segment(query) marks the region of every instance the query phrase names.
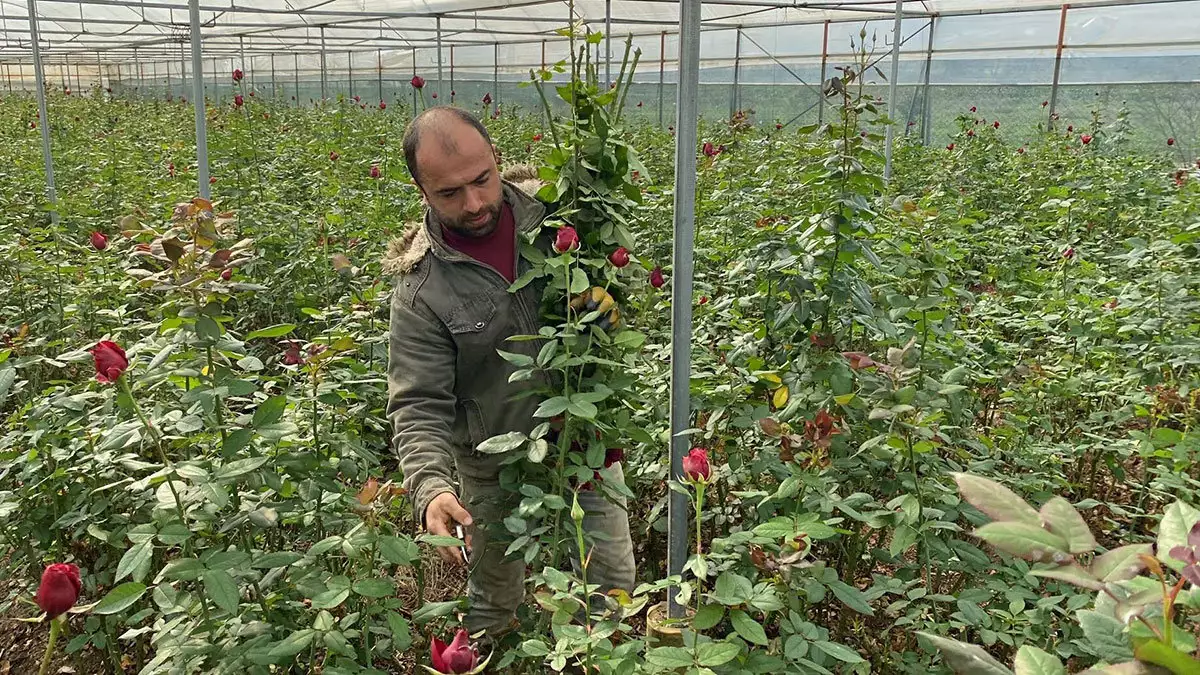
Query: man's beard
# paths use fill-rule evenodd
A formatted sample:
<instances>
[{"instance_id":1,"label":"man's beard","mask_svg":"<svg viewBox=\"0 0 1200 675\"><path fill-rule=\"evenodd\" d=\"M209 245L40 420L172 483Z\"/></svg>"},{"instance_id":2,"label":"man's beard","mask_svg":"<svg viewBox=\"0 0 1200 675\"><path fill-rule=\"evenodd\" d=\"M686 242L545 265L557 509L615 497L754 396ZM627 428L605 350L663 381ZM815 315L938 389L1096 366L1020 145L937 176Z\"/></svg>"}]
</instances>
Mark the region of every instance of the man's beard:
<instances>
[{"instance_id":1,"label":"man's beard","mask_svg":"<svg viewBox=\"0 0 1200 675\"><path fill-rule=\"evenodd\" d=\"M481 238L490 235L498 226L504 201L499 200L495 203L487 206L483 211L464 215L457 219L452 219L445 216L431 207L431 211L436 221L447 229L461 236L475 238ZM489 214L487 220L481 225L472 221L483 213Z\"/></svg>"}]
</instances>

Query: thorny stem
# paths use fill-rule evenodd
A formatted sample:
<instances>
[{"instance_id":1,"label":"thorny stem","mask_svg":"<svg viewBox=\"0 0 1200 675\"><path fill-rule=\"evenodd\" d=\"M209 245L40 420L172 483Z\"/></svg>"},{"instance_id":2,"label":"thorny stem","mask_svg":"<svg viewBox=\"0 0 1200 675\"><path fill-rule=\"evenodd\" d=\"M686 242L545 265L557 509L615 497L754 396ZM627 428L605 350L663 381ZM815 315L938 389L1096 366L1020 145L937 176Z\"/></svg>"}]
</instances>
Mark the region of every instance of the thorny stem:
<instances>
[{"instance_id":1,"label":"thorny stem","mask_svg":"<svg viewBox=\"0 0 1200 675\"><path fill-rule=\"evenodd\" d=\"M175 472L173 463L167 455L161 437L145 415L133 394L127 377L121 376L119 381L124 392L129 398L136 415L154 441L160 460L168 470L166 482L175 502L176 508L181 525L188 527L182 501L172 479ZM189 549L186 539L183 545L185 552Z\"/></svg>"},{"instance_id":2,"label":"thorny stem","mask_svg":"<svg viewBox=\"0 0 1200 675\"><path fill-rule=\"evenodd\" d=\"M53 651L61 629L61 623L66 620L61 616L51 621L50 633L48 643L38 673L40 675L47 675L53 655Z\"/></svg>"}]
</instances>

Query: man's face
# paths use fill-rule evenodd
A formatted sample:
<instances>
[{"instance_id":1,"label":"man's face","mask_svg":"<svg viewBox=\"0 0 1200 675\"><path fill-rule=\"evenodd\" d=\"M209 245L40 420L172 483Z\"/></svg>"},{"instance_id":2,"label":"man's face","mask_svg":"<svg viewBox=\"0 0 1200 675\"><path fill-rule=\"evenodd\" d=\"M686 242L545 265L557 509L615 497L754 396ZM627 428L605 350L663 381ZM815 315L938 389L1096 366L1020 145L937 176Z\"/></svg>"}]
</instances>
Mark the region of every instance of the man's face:
<instances>
[{"instance_id":1,"label":"man's face","mask_svg":"<svg viewBox=\"0 0 1200 675\"><path fill-rule=\"evenodd\" d=\"M416 154L421 191L436 220L448 229L465 236L482 237L491 233L498 224L503 202L502 188L493 147L486 142L479 132L466 123L454 122L441 129L429 129L422 138Z\"/></svg>"}]
</instances>

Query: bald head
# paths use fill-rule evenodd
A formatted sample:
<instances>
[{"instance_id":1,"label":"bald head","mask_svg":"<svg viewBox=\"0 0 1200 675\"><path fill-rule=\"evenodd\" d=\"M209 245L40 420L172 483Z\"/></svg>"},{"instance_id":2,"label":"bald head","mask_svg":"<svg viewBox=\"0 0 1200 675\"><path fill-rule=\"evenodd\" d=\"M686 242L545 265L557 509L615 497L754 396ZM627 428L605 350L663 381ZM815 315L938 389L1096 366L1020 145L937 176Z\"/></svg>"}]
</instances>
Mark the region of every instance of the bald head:
<instances>
[{"instance_id":1,"label":"bald head","mask_svg":"<svg viewBox=\"0 0 1200 675\"><path fill-rule=\"evenodd\" d=\"M436 107L421 113L407 127L403 141L406 162L413 177L435 219L445 227L465 236L480 237L490 234L499 222L503 201L503 193L494 148L487 132L480 122L467 112L453 107Z\"/></svg>"},{"instance_id":2,"label":"bald head","mask_svg":"<svg viewBox=\"0 0 1200 675\"><path fill-rule=\"evenodd\" d=\"M421 148L424 143L431 141L438 145L430 150L443 155L457 155L462 152L461 143L476 135L489 150L493 145L489 133L480 121L467 111L458 108L442 106L427 109L412 120L407 127L403 139L403 147L406 163L415 182L421 184L421 171L418 167L422 158Z\"/></svg>"}]
</instances>

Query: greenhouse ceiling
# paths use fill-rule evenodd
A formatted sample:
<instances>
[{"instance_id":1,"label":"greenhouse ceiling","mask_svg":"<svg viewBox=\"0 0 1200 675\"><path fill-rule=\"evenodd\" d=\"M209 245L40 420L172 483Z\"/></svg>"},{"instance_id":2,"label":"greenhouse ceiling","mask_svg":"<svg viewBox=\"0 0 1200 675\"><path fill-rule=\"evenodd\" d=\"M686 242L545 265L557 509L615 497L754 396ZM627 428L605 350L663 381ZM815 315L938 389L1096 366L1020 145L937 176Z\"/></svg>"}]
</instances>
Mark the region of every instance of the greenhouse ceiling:
<instances>
[{"instance_id":1,"label":"greenhouse ceiling","mask_svg":"<svg viewBox=\"0 0 1200 675\"><path fill-rule=\"evenodd\" d=\"M566 24L569 6L561 0L263 0L224 3L220 0L199 0L205 55L315 53L325 49L330 51L411 50L447 46L481 46L526 44L563 39L557 32ZM27 59L31 51L28 17L31 5L36 7L44 57L50 61L86 57L88 61L122 62L137 56L147 59L176 57L189 37L187 0L122 1L118 0L0 0L0 62ZM893 18L897 8L896 0L844 0L840 2L773 2L769 0L728 0L703 3L702 30L724 30L836 22L858 22ZM600 31L611 20L613 35L656 36L679 31L679 3L673 0L577 0L574 4L575 18ZM901 0L903 18L912 19L1059 10L1064 3L1054 0ZM1069 4L1073 8L1169 3L1178 1L1086 0Z\"/></svg>"}]
</instances>

